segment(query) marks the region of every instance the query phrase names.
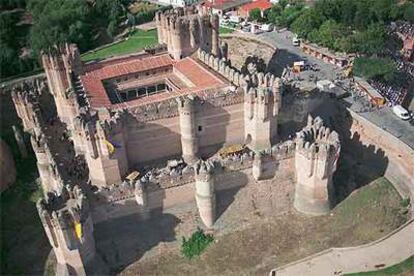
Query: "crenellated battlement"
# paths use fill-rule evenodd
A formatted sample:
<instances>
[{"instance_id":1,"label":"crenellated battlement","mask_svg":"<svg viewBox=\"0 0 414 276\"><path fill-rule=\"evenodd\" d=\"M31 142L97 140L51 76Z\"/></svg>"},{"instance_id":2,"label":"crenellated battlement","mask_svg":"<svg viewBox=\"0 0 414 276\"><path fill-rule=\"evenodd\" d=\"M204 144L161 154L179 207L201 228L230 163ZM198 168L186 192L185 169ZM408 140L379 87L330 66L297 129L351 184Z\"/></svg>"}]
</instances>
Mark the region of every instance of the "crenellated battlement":
<instances>
[{"instance_id":1,"label":"crenellated battlement","mask_svg":"<svg viewBox=\"0 0 414 276\"><path fill-rule=\"evenodd\" d=\"M42 63L45 70L53 70L60 71L64 70L73 71L77 73L77 74L81 74L82 70L82 63L80 57L80 53L78 48L76 44L71 44L65 43L63 44L54 46L41 53Z\"/></svg>"},{"instance_id":2,"label":"crenellated battlement","mask_svg":"<svg viewBox=\"0 0 414 276\"><path fill-rule=\"evenodd\" d=\"M47 235L55 253L58 264L58 272L75 273L78 275L85 275L85 270L84 266L94 258L95 254L95 244L93 234L93 225L90 213L89 204L85 195L78 186L70 187L64 186L60 194L48 193L45 199L40 199L37 204L38 212Z\"/></svg>"},{"instance_id":3,"label":"crenellated battlement","mask_svg":"<svg viewBox=\"0 0 414 276\"><path fill-rule=\"evenodd\" d=\"M208 160L208 161L199 160L194 166L195 176L196 180L207 181L209 181L211 178L214 171L215 166L213 162Z\"/></svg>"},{"instance_id":4,"label":"crenellated battlement","mask_svg":"<svg viewBox=\"0 0 414 276\"><path fill-rule=\"evenodd\" d=\"M155 17L158 33L158 42L161 44L166 44L169 52L176 60L178 60L190 55L200 48L215 55L225 57L220 50L219 43L219 20L217 15L201 14L203 13L192 6L191 7L181 8L157 12Z\"/></svg>"},{"instance_id":5,"label":"crenellated battlement","mask_svg":"<svg viewBox=\"0 0 414 276\"><path fill-rule=\"evenodd\" d=\"M296 209L304 213L319 214L324 214L330 211L331 206L333 199L333 191L332 178L333 174L336 170L337 161L340 153L340 143L338 134L326 127L320 117L312 118L309 114L307 125L298 133L295 140L296 144L295 164L297 180L294 205Z\"/></svg>"},{"instance_id":6,"label":"crenellated battlement","mask_svg":"<svg viewBox=\"0 0 414 276\"><path fill-rule=\"evenodd\" d=\"M317 116L314 120L309 114L308 119L307 126L300 131L296 135L296 150L305 156L309 159L313 159L317 158L316 155L320 158L329 159L334 156L340 147L340 143L338 134L334 131L332 131L327 127L324 126L321 118Z\"/></svg>"}]
</instances>

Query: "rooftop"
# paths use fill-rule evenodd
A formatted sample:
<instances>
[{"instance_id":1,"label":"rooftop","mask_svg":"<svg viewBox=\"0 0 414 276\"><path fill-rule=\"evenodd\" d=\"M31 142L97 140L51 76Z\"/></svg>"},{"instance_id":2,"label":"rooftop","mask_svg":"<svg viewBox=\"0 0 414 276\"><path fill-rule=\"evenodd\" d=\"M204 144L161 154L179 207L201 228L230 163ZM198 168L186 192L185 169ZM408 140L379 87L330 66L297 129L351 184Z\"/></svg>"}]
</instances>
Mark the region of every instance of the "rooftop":
<instances>
[{"instance_id":1,"label":"rooftop","mask_svg":"<svg viewBox=\"0 0 414 276\"><path fill-rule=\"evenodd\" d=\"M257 8L261 10L262 11L269 9L273 6L272 5L269 0L258 0L253 2L245 4L240 8L244 11L249 12L252 10Z\"/></svg>"},{"instance_id":2,"label":"rooftop","mask_svg":"<svg viewBox=\"0 0 414 276\"><path fill-rule=\"evenodd\" d=\"M134 58L126 58L88 65L86 73L80 76L82 84L90 103L91 107L111 107L115 108L129 106L136 106L153 102L157 102L181 95L195 93L212 89L229 86L229 82L201 64L191 57L185 58L179 61L175 61L167 54L152 56L137 56ZM127 83L120 84L120 86L127 87L137 86L150 83L156 79L166 79L175 84L172 91L159 93L122 103L112 104L102 81L141 72L159 68L170 68L173 72L165 73L161 73L155 77L153 76L138 80L133 80Z\"/></svg>"},{"instance_id":3,"label":"rooftop","mask_svg":"<svg viewBox=\"0 0 414 276\"><path fill-rule=\"evenodd\" d=\"M229 9L238 7L246 3L248 3L252 1L250 0L214 0L210 1L205 1L203 5L209 8L213 8L219 10L223 10L225 11Z\"/></svg>"}]
</instances>

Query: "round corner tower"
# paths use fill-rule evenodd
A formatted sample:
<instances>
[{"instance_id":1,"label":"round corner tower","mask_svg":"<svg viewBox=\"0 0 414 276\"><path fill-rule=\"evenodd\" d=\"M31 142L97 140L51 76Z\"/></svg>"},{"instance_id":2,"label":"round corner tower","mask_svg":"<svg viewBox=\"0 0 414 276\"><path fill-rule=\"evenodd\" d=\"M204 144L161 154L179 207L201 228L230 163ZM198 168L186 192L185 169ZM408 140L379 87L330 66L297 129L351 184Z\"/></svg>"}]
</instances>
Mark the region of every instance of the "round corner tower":
<instances>
[{"instance_id":1,"label":"round corner tower","mask_svg":"<svg viewBox=\"0 0 414 276\"><path fill-rule=\"evenodd\" d=\"M214 167L213 163L206 161L201 160L195 164L195 183L196 201L200 216L201 219L205 225L209 228L213 227L215 221L216 213L216 206L214 178L213 171L214 173Z\"/></svg>"},{"instance_id":2,"label":"round corner tower","mask_svg":"<svg viewBox=\"0 0 414 276\"><path fill-rule=\"evenodd\" d=\"M323 126L323 121L318 117L314 119L309 116L308 123L306 127L301 131L297 133L295 159L295 167L297 180L295 190L294 206L299 212L315 215L321 215L329 213L333 204L334 198L334 189L332 181L333 174L336 170L336 166L340 151L340 144L338 134Z\"/></svg>"},{"instance_id":3,"label":"round corner tower","mask_svg":"<svg viewBox=\"0 0 414 276\"><path fill-rule=\"evenodd\" d=\"M191 164L198 160L197 154L198 152L198 138L196 132L196 99L192 96L186 96L178 98L177 97L179 114L180 128L181 139L182 153L183 158L186 163Z\"/></svg>"}]
</instances>

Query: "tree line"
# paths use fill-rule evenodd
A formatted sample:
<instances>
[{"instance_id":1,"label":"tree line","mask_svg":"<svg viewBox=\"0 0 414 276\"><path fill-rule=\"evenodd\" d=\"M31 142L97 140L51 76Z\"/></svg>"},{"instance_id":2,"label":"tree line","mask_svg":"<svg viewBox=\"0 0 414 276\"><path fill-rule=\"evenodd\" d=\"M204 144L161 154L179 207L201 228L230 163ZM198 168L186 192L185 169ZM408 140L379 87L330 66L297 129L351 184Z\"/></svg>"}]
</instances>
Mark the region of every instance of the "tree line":
<instances>
[{"instance_id":1,"label":"tree line","mask_svg":"<svg viewBox=\"0 0 414 276\"><path fill-rule=\"evenodd\" d=\"M127 26L152 21L156 10L142 11L135 15L130 14L126 8L134 0L4 0L0 0L1 10L0 14L1 38L0 45L2 49L0 53L0 75L1 79L39 68L39 55L41 51L46 51L56 44L65 42L76 43L82 53L105 43L112 41L113 37Z\"/></svg>"},{"instance_id":2,"label":"tree line","mask_svg":"<svg viewBox=\"0 0 414 276\"><path fill-rule=\"evenodd\" d=\"M288 28L301 38L336 51L356 54L365 58L357 58L354 71L370 78L381 77L389 81L396 80L396 69L391 59L386 57L389 48L393 51L401 49L402 43L398 38L392 37L386 26L392 21L403 20L414 23L414 0L403 1L393 0L318 0L311 6L307 6L303 0L280 0L277 4L273 5L271 9L266 12L263 18L256 11L252 11L251 18L257 21L272 23L278 26Z\"/></svg>"}]
</instances>

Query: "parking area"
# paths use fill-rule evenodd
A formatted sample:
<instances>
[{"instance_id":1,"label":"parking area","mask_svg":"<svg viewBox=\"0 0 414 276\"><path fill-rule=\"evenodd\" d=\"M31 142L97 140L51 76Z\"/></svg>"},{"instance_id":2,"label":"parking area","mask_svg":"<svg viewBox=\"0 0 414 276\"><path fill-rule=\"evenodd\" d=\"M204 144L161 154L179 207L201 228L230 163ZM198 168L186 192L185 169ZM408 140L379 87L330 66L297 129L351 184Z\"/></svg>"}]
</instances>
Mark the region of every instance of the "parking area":
<instances>
[{"instance_id":1,"label":"parking area","mask_svg":"<svg viewBox=\"0 0 414 276\"><path fill-rule=\"evenodd\" d=\"M279 66L285 68L288 66L293 66L293 62L302 60L310 64L314 64L319 69L317 72L310 70L304 71L297 75L293 83L303 87L304 86L316 87L317 80L328 80L338 84L336 88L337 92L341 90L352 94L350 89L348 80L342 80L338 82L339 78L343 74L341 69L316 58L309 56L302 52L300 48L293 45L292 40L294 36L292 32L284 30L280 31L264 32L256 36L274 45L278 48L279 56L277 59ZM354 97L350 96L344 99L347 106L354 111L400 139L414 149L414 124L413 119L411 121L405 121L397 117L392 111L390 107L384 106L380 108L372 107L365 97Z\"/></svg>"}]
</instances>

